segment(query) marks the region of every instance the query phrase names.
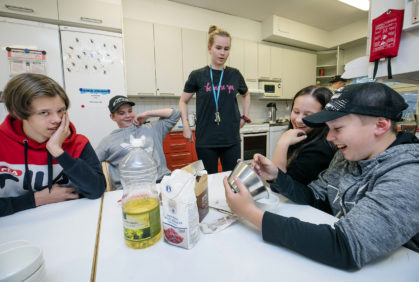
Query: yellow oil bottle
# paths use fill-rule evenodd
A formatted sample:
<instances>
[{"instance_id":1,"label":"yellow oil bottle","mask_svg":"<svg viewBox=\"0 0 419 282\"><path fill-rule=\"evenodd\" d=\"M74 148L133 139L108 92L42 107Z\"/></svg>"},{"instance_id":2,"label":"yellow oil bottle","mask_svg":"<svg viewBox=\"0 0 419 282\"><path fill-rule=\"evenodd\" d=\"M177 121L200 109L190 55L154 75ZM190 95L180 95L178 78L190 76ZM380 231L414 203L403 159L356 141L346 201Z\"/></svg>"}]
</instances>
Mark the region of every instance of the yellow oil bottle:
<instances>
[{"instance_id":1,"label":"yellow oil bottle","mask_svg":"<svg viewBox=\"0 0 419 282\"><path fill-rule=\"evenodd\" d=\"M124 237L126 243L130 248L137 249L142 249L154 245L161 237L161 229L160 214L159 199L152 197L139 197L128 200L124 203L122 208L123 214Z\"/></svg>"},{"instance_id":2,"label":"yellow oil bottle","mask_svg":"<svg viewBox=\"0 0 419 282\"><path fill-rule=\"evenodd\" d=\"M158 193L156 185L157 173L157 166L152 154L153 140L142 136L136 139L131 136L130 144L131 146L130 152L122 159L119 165L119 171L123 188L122 207L124 238L128 246L135 249L140 249L148 247L158 242L161 237L161 231L160 210Z\"/></svg>"}]
</instances>

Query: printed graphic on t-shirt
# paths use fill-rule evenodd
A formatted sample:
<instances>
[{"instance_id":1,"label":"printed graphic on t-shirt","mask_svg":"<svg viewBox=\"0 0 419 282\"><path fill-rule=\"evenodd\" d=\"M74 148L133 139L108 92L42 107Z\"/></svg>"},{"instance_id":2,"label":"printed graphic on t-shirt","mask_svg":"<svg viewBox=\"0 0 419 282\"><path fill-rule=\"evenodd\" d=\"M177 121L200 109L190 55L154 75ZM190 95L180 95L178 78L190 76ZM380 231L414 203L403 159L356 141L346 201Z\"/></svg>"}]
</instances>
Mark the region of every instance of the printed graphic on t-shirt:
<instances>
[{"instance_id":1,"label":"printed graphic on t-shirt","mask_svg":"<svg viewBox=\"0 0 419 282\"><path fill-rule=\"evenodd\" d=\"M228 94L235 93L234 91L235 91L234 85L221 85L221 89L220 91L228 90ZM213 92L212 87L210 82L207 82L206 86L205 87L206 92ZM215 91L218 91L219 86L214 86Z\"/></svg>"}]
</instances>

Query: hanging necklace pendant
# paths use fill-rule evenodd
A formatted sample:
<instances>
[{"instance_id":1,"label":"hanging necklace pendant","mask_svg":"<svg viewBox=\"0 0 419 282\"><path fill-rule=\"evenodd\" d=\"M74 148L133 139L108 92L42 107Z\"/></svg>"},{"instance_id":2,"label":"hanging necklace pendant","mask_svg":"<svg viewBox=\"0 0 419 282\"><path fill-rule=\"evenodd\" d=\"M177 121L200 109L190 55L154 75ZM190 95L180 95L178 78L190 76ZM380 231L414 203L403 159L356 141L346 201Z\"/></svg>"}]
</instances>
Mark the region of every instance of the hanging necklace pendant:
<instances>
[{"instance_id":1,"label":"hanging necklace pendant","mask_svg":"<svg viewBox=\"0 0 419 282\"><path fill-rule=\"evenodd\" d=\"M219 125L221 121L220 116L218 111L216 112L215 113L215 118L214 122L218 124L216 125Z\"/></svg>"}]
</instances>

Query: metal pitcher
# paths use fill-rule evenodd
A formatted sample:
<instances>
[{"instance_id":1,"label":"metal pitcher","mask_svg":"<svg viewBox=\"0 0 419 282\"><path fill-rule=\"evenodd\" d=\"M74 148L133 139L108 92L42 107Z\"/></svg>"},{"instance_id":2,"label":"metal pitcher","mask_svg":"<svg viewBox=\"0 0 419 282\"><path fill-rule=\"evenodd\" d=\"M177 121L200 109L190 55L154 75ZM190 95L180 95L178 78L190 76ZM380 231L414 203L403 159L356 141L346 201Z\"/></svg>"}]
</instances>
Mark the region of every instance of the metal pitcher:
<instances>
[{"instance_id":1,"label":"metal pitcher","mask_svg":"<svg viewBox=\"0 0 419 282\"><path fill-rule=\"evenodd\" d=\"M237 163L237 164L228 178L228 182L235 193L239 192L239 189L235 183L234 180L236 177L239 178L249 191L252 196L254 200L265 198L269 198L269 194L267 189L263 182L254 170L250 164L241 161Z\"/></svg>"}]
</instances>

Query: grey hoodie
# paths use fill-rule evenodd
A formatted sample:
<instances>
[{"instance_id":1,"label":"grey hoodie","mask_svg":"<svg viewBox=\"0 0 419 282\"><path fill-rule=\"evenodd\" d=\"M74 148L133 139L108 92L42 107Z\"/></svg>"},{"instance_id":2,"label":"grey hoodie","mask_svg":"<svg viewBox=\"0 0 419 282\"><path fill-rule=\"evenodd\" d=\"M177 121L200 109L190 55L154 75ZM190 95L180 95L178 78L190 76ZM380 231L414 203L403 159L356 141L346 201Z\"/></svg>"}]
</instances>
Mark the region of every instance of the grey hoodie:
<instances>
[{"instance_id":1,"label":"grey hoodie","mask_svg":"<svg viewBox=\"0 0 419 282\"><path fill-rule=\"evenodd\" d=\"M419 253L419 141L414 135L407 133L399 133L394 143L385 151L371 159L356 162L345 160L340 152L336 153L328 169L322 172L317 179L306 186L294 180L288 175L279 170L277 178L271 185L271 189L282 194L297 203L310 205L339 217L338 221L332 226L325 224L318 225L283 216L265 212L262 221L262 233L264 240L292 249L304 255L329 265L344 269L358 269L367 263L398 248L403 245Z\"/></svg>"},{"instance_id":2,"label":"grey hoodie","mask_svg":"<svg viewBox=\"0 0 419 282\"><path fill-rule=\"evenodd\" d=\"M335 228L339 228L347 237L352 254L359 267L370 261L399 247L407 242L407 246L419 252L419 143L403 144L390 147L384 152L371 159L355 162L345 160L340 151L336 154L330 165L329 169L320 174L319 179L308 185L312 190L316 199L327 199L334 215L342 218L335 224Z\"/></svg>"},{"instance_id":3,"label":"grey hoodie","mask_svg":"<svg viewBox=\"0 0 419 282\"><path fill-rule=\"evenodd\" d=\"M109 173L114 189L122 189L118 167L121 160L128 154L130 149L126 147L122 147L121 144L129 144L131 134L134 138L138 138L143 135L152 139L154 143L153 154L154 159L158 165L158 173L157 180L161 180L163 176L171 173L167 166L163 148L163 141L165 137L175 125L178 121L180 117L180 112L174 109L168 118L161 118L157 121L152 123L139 126L132 125L126 128L120 128L113 131L103 139L95 150L100 161L105 161L109 162Z\"/></svg>"}]
</instances>

